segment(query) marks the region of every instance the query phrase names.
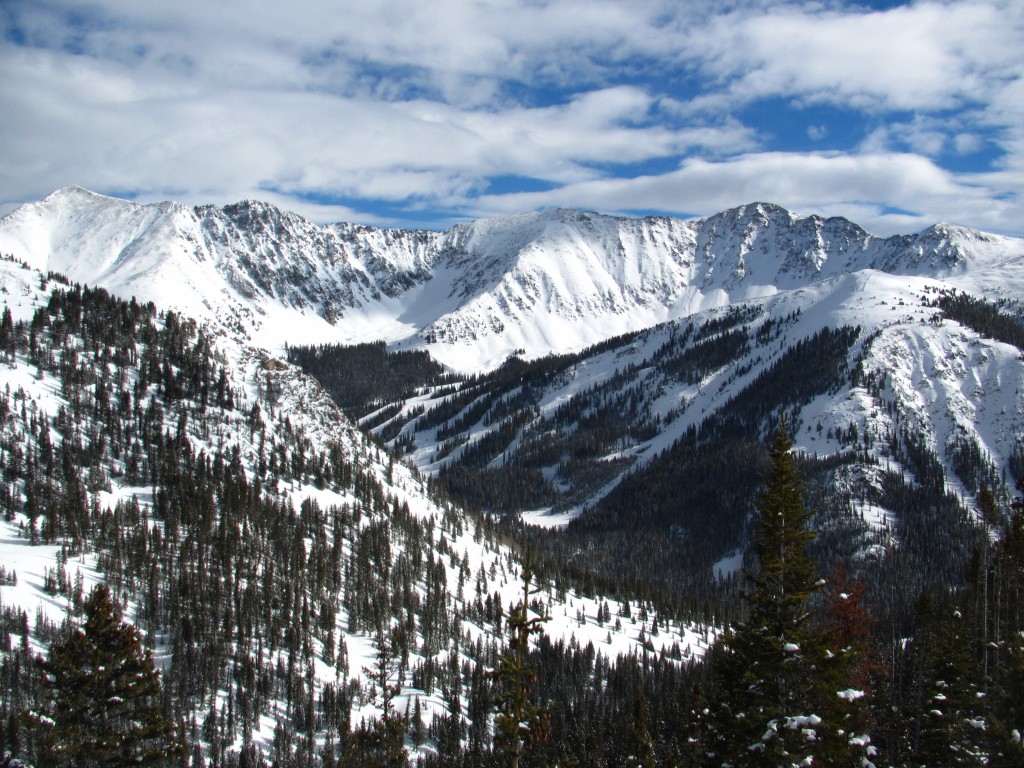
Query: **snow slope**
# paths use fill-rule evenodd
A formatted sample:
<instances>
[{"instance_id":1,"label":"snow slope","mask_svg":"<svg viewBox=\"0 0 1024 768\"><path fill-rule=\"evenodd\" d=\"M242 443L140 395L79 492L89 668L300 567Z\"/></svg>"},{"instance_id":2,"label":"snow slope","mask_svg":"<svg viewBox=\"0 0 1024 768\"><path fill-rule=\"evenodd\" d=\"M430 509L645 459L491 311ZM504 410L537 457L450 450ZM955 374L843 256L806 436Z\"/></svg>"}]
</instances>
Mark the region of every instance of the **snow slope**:
<instances>
[{"instance_id":1,"label":"snow slope","mask_svg":"<svg viewBox=\"0 0 1024 768\"><path fill-rule=\"evenodd\" d=\"M217 324L271 351L286 344L383 340L405 347L426 347L441 361L463 372L493 368L518 348L530 356L577 350L610 337L711 308L794 289L841 274L873 269L899 275L962 280L985 292L1019 289L1004 284L993 271L1024 256L1024 242L940 224L917 235L876 238L843 218L800 217L771 204L755 203L696 221L662 218L629 219L565 210L497 217L460 225L445 232L385 230L343 224L320 227L265 203L247 201L221 208L209 206L192 209L173 203L140 205L68 187L38 203L22 206L0 221L0 252L81 282L102 285L122 296L133 295Z\"/></svg>"},{"instance_id":2,"label":"snow slope","mask_svg":"<svg viewBox=\"0 0 1024 768\"><path fill-rule=\"evenodd\" d=\"M233 409L220 411L207 423L189 420L187 438L196 452L237 448L247 474L255 477L263 440L307 441L314 450L325 451L332 446L375 479L400 503L407 503L415 516L432 524L434 556L445 567L450 615L463 617L461 631L467 637L500 642L489 630L466 617L472 588L461 589L466 563L478 589L499 595L503 607L514 603L521 593L521 569L512 550L482 534L477 524L455 508L432 499L422 478L409 466L392 462L344 417L315 381L235 336L223 334L216 340L216 351L239 398ZM0 604L59 624L69 613L70 597L52 589L54 578L81 579L85 589L102 577L94 551L62 559L61 544L33 544L29 519L19 512L10 520L0 519L0 559L11 582L0 582ZM549 606L552 619L544 627L550 638L593 644L608 656L644 652L645 647L669 651L678 643L685 659L703 653L713 636L709 630L662 621L661 633L645 638L643 622L616 628L597 620L602 600L569 592L561 595L550 585L539 595ZM0 435L5 441L27 445L36 440L17 416L18 409L48 422L69 405L54 372L35 367L24 354L18 353L12 361L0 360L0 389L19 408L8 408L0 420ZM52 290L64 287L34 269L10 260L0 260L0 311L9 308L15 321L28 321L38 307L45 305ZM118 460L106 455L103 468L110 487L89 493L101 509L135 497L148 517L153 499L153 487L127 485ZM375 666L376 652L371 633L349 632L346 610L339 609L337 631L348 651L351 673L357 681ZM315 499L322 508L361 504L353 493L329 490L296 480L270 491L299 509L305 499ZM433 712L445 712L447 705L438 693L429 695L413 686L410 672L402 681L396 707L400 712L420 698L427 720ZM95 274L118 274L117 257L99 243L83 249ZM336 682L335 667L319 658L313 666L316 687ZM258 442L246 421L253 405L258 404L267 422L264 436ZM352 724L380 714L370 696L352 711ZM266 717L254 740L266 747L274 738L274 721ZM163 427L172 434L182 423L168 404ZM157 663L168 663L169 650L156 641ZM130 604L125 617L135 621L139 606ZM437 661L457 650L442 648ZM58 447L63 436L54 429L53 439ZM47 650L33 639L29 640L40 653ZM172 221L181 212L168 209ZM416 654L410 668L424 659ZM374 521L364 516L363 526Z\"/></svg>"}]
</instances>

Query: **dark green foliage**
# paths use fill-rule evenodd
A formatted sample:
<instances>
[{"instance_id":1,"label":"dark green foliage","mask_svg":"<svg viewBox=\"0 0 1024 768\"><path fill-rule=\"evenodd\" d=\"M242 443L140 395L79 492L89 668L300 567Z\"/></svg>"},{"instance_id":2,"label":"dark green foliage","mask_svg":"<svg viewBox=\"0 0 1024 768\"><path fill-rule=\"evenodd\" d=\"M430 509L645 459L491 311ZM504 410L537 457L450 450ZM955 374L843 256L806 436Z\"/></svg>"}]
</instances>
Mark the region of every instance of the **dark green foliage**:
<instances>
[{"instance_id":1,"label":"dark green foliage","mask_svg":"<svg viewBox=\"0 0 1024 768\"><path fill-rule=\"evenodd\" d=\"M642 690L637 687L629 704L628 716L626 720L627 737L624 744L627 755L624 764L628 768L655 768L657 761L653 741L649 731L649 722L650 718L647 702Z\"/></svg>"},{"instance_id":2,"label":"dark green foliage","mask_svg":"<svg viewBox=\"0 0 1024 768\"><path fill-rule=\"evenodd\" d=\"M744 327L739 329L727 331L719 336L695 343L685 348L683 352L662 362L661 367L672 376L687 384L696 384L709 373L722 367L749 351L749 327Z\"/></svg>"},{"instance_id":3,"label":"dark green foliage","mask_svg":"<svg viewBox=\"0 0 1024 768\"><path fill-rule=\"evenodd\" d=\"M1001 485L998 469L987 454L982 449L975 438L964 435L957 435L946 449L955 474L961 479L968 490L976 494L984 487L991 489Z\"/></svg>"},{"instance_id":4,"label":"dark green foliage","mask_svg":"<svg viewBox=\"0 0 1024 768\"><path fill-rule=\"evenodd\" d=\"M971 628L959 610L944 606L940 615L923 616L914 642L921 669L920 697L915 711L916 741L915 759L926 765L961 766L979 766L988 764L982 746L982 732L987 726L982 716L983 706L980 700L979 677L970 637Z\"/></svg>"},{"instance_id":5,"label":"dark green foliage","mask_svg":"<svg viewBox=\"0 0 1024 768\"><path fill-rule=\"evenodd\" d=\"M515 512L520 510L542 507L551 497L552 489L551 484L538 469L526 468L515 466L503 466L476 471L457 465L441 472L438 477L444 484L447 491L471 508L502 512Z\"/></svg>"},{"instance_id":6,"label":"dark green foliage","mask_svg":"<svg viewBox=\"0 0 1024 768\"><path fill-rule=\"evenodd\" d=\"M1024 489L1024 443L1018 442L1014 447L1009 462L1009 468L1012 476L1016 484L1019 489Z\"/></svg>"},{"instance_id":7,"label":"dark green foliage","mask_svg":"<svg viewBox=\"0 0 1024 768\"><path fill-rule=\"evenodd\" d=\"M318 379L340 407L357 418L364 416L380 405L409 397L417 388L443 382L445 378L444 368L423 351L388 352L383 341L349 346L331 344L288 347L288 362L299 366Z\"/></svg>"},{"instance_id":8,"label":"dark green foliage","mask_svg":"<svg viewBox=\"0 0 1024 768\"><path fill-rule=\"evenodd\" d=\"M836 329L823 328L812 336L798 341L784 352L775 363L757 375L751 383L718 412L717 418L706 421L701 428L701 435L704 440L730 438L742 439L761 433L764 425L772 422L773 415L793 410L811 401L815 396L837 390L845 381L850 350L860 333L859 327L844 326Z\"/></svg>"},{"instance_id":9,"label":"dark green foliage","mask_svg":"<svg viewBox=\"0 0 1024 768\"><path fill-rule=\"evenodd\" d=\"M711 660L714 677L711 699L707 765L720 766L859 765L864 746L848 729L854 724L843 717L825 718L838 715L837 692L851 688L852 675L844 672L853 666L850 658L840 662L829 649L827 633L813 622L810 601L819 584L808 548L814 535L808 526L812 515L803 504L804 487L791 451L792 444L784 420L770 449L771 463L764 485L754 502L759 513L753 549L757 562L746 598L749 610L747 619L721 639Z\"/></svg>"},{"instance_id":10,"label":"dark green foliage","mask_svg":"<svg viewBox=\"0 0 1024 768\"><path fill-rule=\"evenodd\" d=\"M541 615L530 616L531 599L539 590L532 588L533 567L528 560L523 566L523 587L522 600L504 615L509 639L506 651L499 657L494 676L497 686L495 701L496 710L494 743L496 751L505 758L506 764L512 768L518 768L524 755L530 752L536 743L543 741L549 736L550 708L531 700L531 692L537 680L536 673L526 664L531 636L542 633L542 625L551 618Z\"/></svg>"},{"instance_id":11,"label":"dark green foliage","mask_svg":"<svg viewBox=\"0 0 1024 768\"><path fill-rule=\"evenodd\" d=\"M1008 510L998 510L990 493L981 505L990 530L998 536L998 542L979 541L967 583L962 589L922 594L918 600L908 640L894 645L889 675L892 682L891 707L880 711L878 722L879 738L885 742L894 765L969 765L1018 766L1024 763L1024 747L1014 730L1024 714L1022 695L1024 647L1020 641L1024 627L1024 580L1024 512L1018 499Z\"/></svg>"},{"instance_id":12,"label":"dark green foliage","mask_svg":"<svg viewBox=\"0 0 1024 768\"><path fill-rule=\"evenodd\" d=\"M1024 352L1024 324L1020 319L1007 314L996 304L963 292L950 291L942 293L935 301L935 305L939 308L945 318L958 322L985 336L1014 346Z\"/></svg>"},{"instance_id":13,"label":"dark green foliage","mask_svg":"<svg viewBox=\"0 0 1024 768\"><path fill-rule=\"evenodd\" d=\"M767 629L767 635L782 641L803 621L805 607L817 580L814 563L809 556L808 547L815 535L810 528L812 513L803 506L804 486L791 452L792 444L787 425L783 422L770 449L771 466L763 487L754 502L759 514L757 532L752 548L756 557L757 567L751 578L753 592L749 598L751 609L749 623Z\"/></svg>"},{"instance_id":14,"label":"dark green foliage","mask_svg":"<svg viewBox=\"0 0 1024 768\"><path fill-rule=\"evenodd\" d=\"M1017 498L1008 509L995 510L993 527L999 531L999 539L991 551L983 550L977 561L970 597L968 616L974 636L974 644L980 676L975 684L984 695L981 714L987 727L984 734L991 765L1024 765L1024 745L1019 724L1024 722L1024 500ZM981 734L969 734L976 740Z\"/></svg>"},{"instance_id":15,"label":"dark green foliage","mask_svg":"<svg viewBox=\"0 0 1024 768\"><path fill-rule=\"evenodd\" d=\"M184 754L184 743L164 714L160 680L149 652L143 649L138 631L122 621L106 586L101 584L94 589L84 604L85 620L81 628L52 644L48 658L39 662L49 693L49 704L41 711L31 712L26 719L31 725L40 766L89 766L176 765Z\"/></svg>"},{"instance_id":16,"label":"dark green foliage","mask_svg":"<svg viewBox=\"0 0 1024 768\"><path fill-rule=\"evenodd\" d=\"M652 587L695 596L719 605L722 611L729 611L731 586L717 583L711 568L743 539L748 520L749 500L757 490L759 472L767 465L766 451L755 436L770 428L774 415L844 382L846 357L859 332L853 327L824 332L799 343L752 383L722 412L709 415L699 431L692 428L662 454L645 463L638 471L626 474L613 490L566 528L566 542L546 534L535 542L539 551L557 562L573 562L575 552L586 551L593 571L614 573L633 590ZM804 459L806 473L826 474L833 468L824 462L815 468L811 459ZM703 331L696 336L709 338Z\"/></svg>"}]
</instances>

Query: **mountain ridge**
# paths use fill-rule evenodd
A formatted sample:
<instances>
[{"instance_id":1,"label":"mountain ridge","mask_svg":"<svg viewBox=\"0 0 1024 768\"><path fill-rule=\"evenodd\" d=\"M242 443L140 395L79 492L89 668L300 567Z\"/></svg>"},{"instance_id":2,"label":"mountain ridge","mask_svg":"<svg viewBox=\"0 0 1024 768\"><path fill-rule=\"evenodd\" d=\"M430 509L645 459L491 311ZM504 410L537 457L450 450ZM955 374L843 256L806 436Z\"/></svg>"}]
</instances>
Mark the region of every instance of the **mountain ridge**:
<instances>
[{"instance_id":1,"label":"mountain ridge","mask_svg":"<svg viewBox=\"0 0 1024 768\"><path fill-rule=\"evenodd\" d=\"M0 220L0 284L9 313L0 324L0 440L5 457L0 550L17 563L18 581L0 572L9 655L38 653L89 582L128 583L127 611L147 632L176 685L175 706L198 751L275 755L348 752L389 716L392 672L410 728L394 737L429 766L490 735L486 672L496 665L505 603L515 598L520 571L504 533L557 575L533 610L551 614L536 658L586 659L587 689L604 700L616 687L600 679L609 663L669 679L698 680L701 658L720 626L742 617L735 573L744 567L769 436L783 419L790 428L817 534L812 553L825 580L844 561L863 578L889 638L905 638L920 595L965 584L974 550L989 539L1024 472L1024 242L938 223L916 235L876 238L846 219L798 216L768 203L754 203L694 222L658 217L631 219L565 209L497 217L430 233L311 223L258 200L224 206L142 205L69 188ZM387 398L369 353L323 342L383 338L396 350L424 348L474 375L455 376L417 354ZM358 430L327 394L329 373L361 375ZM198 675L175 613L183 604L206 640L204 688L181 686ZM200 541L183 601L167 599L183 573L173 545ZM15 680L0 699L17 712L28 687ZM688 727L687 707L659 726L676 738ZM27 611L45 602L51 617L30 631ZM252 648L252 606L268 610ZM209 621L217 604L237 607L227 621ZM235 595L228 603L191 588L193 584ZM545 662L544 685L566 677ZM225 579L208 578L212 561Z\"/></svg>"},{"instance_id":2,"label":"mountain ridge","mask_svg":"<svg viewBox=\"0 0 1024 768\"><path fill-rule=\"evenodd\" d=\"M531 356L579 350L604 338L649 327L699 310L794 289L835 274L874 269L899 274L939 277L976 271L1001 255L1004 259L1024 254L1024 242L940 223L918 234L877 238L847 219L797 215L770 203L753 203L693 221L663 217L629 218L565 209L506 215L457 225L445 231L382 229L350 224L317 225L260 200L191 208L175 203L139 204L67 187L0 219L0 251L86 283L104 285L122 295L135 295L238 330L269 350L300 341L353 343L381 339L402 348L426 348L449 367L465 371L493 369L517 349Z\"/></svg>"}]
</instances>

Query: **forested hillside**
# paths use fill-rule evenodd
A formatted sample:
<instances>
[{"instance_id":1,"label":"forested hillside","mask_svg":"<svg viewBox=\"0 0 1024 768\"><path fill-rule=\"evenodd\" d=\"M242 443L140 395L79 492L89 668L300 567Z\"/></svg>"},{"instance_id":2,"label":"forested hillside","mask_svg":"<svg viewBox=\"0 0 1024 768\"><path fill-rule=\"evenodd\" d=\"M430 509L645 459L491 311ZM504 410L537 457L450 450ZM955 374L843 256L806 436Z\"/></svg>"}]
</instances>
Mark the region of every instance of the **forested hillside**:
<instances>
[{"instance_id":1,"label":"forested hillside","mask_svg":"<svg viewBox=\"0 0 1024 768\"><path fill-rule=\"evenodd\" d=\"M1021 324L1007 309L969 295L925 290L911 318L866 334L859 326L826 327L803 337L800 311L770 314L756 304L629 336L577 353L525 361L515 357L491 374L432 385L403 402L385 405L362 422L402 452L417 455L456 499L503 514L506 526L561 572L592 589L647 596L655 603L732 629L696 671L678 751L652 744L635 765L782 765L799 753L808 765L1018 765L1024 757L1018 727L1024 714L1016 693L1023 669L1020 579L1024 576L1019 436L1002 472L979 443L980 433L957 427L938 445L921 430L922 418L897 382L899 367L879 365L878 350L890 347L896 329L910 328L980 350L983 359L1015 341ZM782 423L807 442L820 441L824 454L797 453L789 470L800 476L798 543L783 564L766 562L764 484L780 458L765 447ZM786 610L797 611L803 628L769 642L758 634L768 607L758 595L770 568L792 568L800 559L804 582ZM570 508L597 490L601 493L561 527L533 527L518 520L546 522L536 507ZM692 424L693 405L709 387L721 400ZM675 412L663 409L672 380L690 388ZM676 419L684 426L670 443L656 438ZM785 680L786 690L749 694L769 681ZM836 412L848 418L837 428Z\"/></svg>"},{"instance_id":2,"label":"forested hillside","mask_svg":"<svg viewBox=\"0 0 1024 768\"><path fill-rule=\"evenodd\" d=\"M870 325L829 325L816 296L794 295L747 303L607 341L577 353L526 360L514 356L495 371L470 377L419 378L420 387L401 400L364 402L362 425L435 477L459 503L544 527L522 533L544 557L592 586L605 580L685 608L727 618L738 608L730 575L738 568L750 536L753 498L766 460L763 445L783 414L793 426L820 536L816 548L822 569L830 573L837 559L857 561L890 620L903 627L920 591L961 584L976 541L977 494L986 486L1005 505L1021 476L1020 400L1012 395L1022 371L1013 339L1020 320L991 302L922 284L921 289L878 295L879 310L862 316ZM289 360L333 372L330 386L339 387L338 373L367 382L385 378L384 357L370 365L352 365L354 350L325 346L289 349ZM335 396L352 397L365 383ZM932 383L922 378L931 369L937 372Z\"/></svg>"},{"instance_id":3,"label":"forested hillside","mask_svg":"<svg viewBox=\"0 0 1024 768\"><path fill-rule=\"evenodd\" d=\"M1022 242L945 226L883 241L842 220L803 219L773 205L748 205L699 222L621 219L569 211L503 217L432 234L315 225L261 203L216 207L146 206L68 189L0 221L0 241L43 269L66 265L72 278L0 260L0 753L9 765L314 765L533 766L1020 765L1024 712L1021 483L1024 478L1024 359L1021 355Z\"/></svg>"},{"instance_id":4,"label":"forested hillside","mask_svg":"<svg viewBox=\"0 0 1024 768\"><path fill-rule=\"evenodd\" d=\"M446 765L465 750L489 760L497 684L491 676L506 645L506 620L522 584L518 559L483 518L472 518L431 492L415 474L350 428L318 389L279 361L231 348L185 317L3 263L5 285L21 320L6 306L0 326L3 382L0 428L3 575L0 698L3 754L61 765L62 724L42 663L72 639L98 581L108 586L117 612L139 629L162 680L161 711L187 750L189 764L363 765L415 759ZM588 693L594 680L644 680L646 685L682 689L709 635L646 602L617 602L615 621L604 599L584 598L546 577L533 599L535 610L549 614L546 636L530 654L545 670L543 696L580 702L569 720L561 709L551 715L552 755L561 754L574 739L597 739L596 752L621 750L614 714L630 705L634 687L598 700ZM665 744L684 714L653 729ZM644 693L650 707L659 690Z\"/></svg>"},{"instance_id":5,"label":"forested hillside","mask_svg":"<svg viewBox=\"0 0 1024 768\"><path fill-rule=\"evenodd\" d=\"M68 653L119 654L146 674L150 657L160 686L117 695L116 717L149 724L145 733L122 727L117 748L170 765L505 765L511 753L524 765L774 765L780 753L827 766L850 754L862 765L1019 765L1024 648L1021 644L1024 512L982 489L980 522L949 506L961 532L925 543L969 554L966 562L951 559L948 583L877 578L877 570L896 569L904 577L920 563L891 554L823 573L807 555L829 551L830 525L815 538L805 502L819 500L822 464L753 442L737 459L751 477L772 479L786 460L808 483L778 508L757 480L732 491L738 506L757 501L749 581L738 576L704 597L705 605L628 596L649 579L599 579L601 561L579 556L559 570L550 549L542 555L546 580L523 596L523 571L487 521L430 498L414 473L335 418L335 440L324 438L333 405L280 361L227 347L186 318L4 263L9 302L0 320L0 351L5 379L0 440L4 521L0 677L3 754L42 765L89 764L95 724L69 732L83 711L68 696ZM758 585L802 561L802 586L792 594L802 630L768 642L758 629L769 606ZM769 562L771 514L784 507L798 533L780 564ZM532 704L528 730L511 743L495 729L519 692ZM788 682L784 709L767 708L756 689L765 674ZM732 627L704 661L701 642L715 612ZM816 655L836 660L812 690L798 683ZM930 455L908 440L901 457L926 478ZM905 508L928 484L900 482L887 480ZM850 328L815 341L840 351L859 335ZM603 598L585 599L568 587L588 580L595 592L614 583ZM704 447L729 444L729 424L702 437ZM764 723L757 739L733 725L738 715ZM521 620L543 631L533 642L517 640ZM927 534L936 521L906 515ZM682 443L663 460L678 467ZM878 584L897 590L888 606ZM117 628L123 616L138 632Z\"/></svg>"}]
</instances>

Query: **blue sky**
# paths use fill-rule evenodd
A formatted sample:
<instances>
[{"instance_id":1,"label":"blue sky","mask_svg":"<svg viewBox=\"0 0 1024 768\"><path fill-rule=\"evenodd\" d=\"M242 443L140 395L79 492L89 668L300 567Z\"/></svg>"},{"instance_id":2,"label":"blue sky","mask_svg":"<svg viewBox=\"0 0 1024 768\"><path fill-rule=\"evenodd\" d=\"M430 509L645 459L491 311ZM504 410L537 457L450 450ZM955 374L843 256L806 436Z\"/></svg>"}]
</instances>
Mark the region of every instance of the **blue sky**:
<instances>
[{"instance_id":1,"label":"blue sky","mask_svg":"<svg viewBox=\"0 0 1024 768\"><path fill-rule=\"evenodd\" d=\"M355 3L178 0L174 2L7 0L0 7L0 213L70 183L143 202L171 199L195 205L261 198L320 222L341 221L439 228L470 218L559 206L615 213L702 216L759 199L805 214L845 215L878 234L915 231L941 220L1008 234L1024 234L1024 4L1018 0L888 3L631 0L365 0Z\"/></svg>"}]
</instances>

